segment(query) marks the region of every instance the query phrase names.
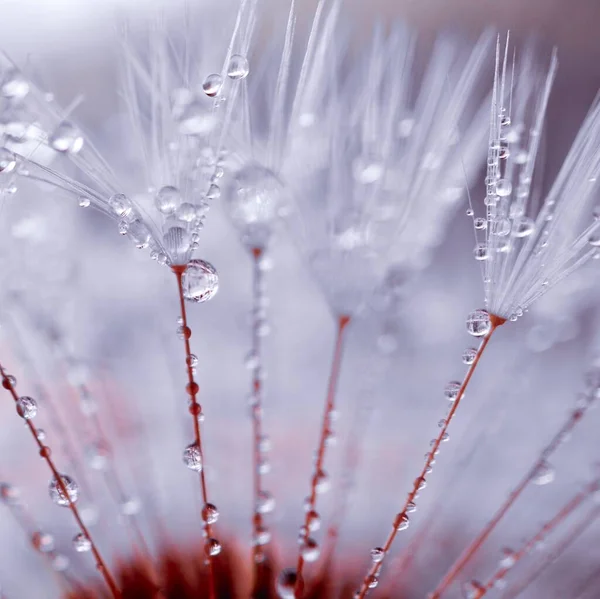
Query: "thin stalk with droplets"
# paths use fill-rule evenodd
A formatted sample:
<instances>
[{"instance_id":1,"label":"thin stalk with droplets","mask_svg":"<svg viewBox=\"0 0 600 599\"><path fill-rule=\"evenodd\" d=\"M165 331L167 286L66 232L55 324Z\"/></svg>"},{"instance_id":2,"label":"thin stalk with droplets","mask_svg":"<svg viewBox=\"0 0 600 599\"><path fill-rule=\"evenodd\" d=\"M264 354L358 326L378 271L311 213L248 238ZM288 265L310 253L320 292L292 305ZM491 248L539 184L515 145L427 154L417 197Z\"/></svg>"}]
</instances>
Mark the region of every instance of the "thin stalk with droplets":
<instances>
[{"instance_id":1,"label":"thin stalk with droplets","mask_svg":"<svg viewBox=\"0 0 600 599\"><path fill-rule=\"evenodd\" d=\"M184 343L186 367L188 381L186 389L190 399L189 411L192 417L194 433L194 443L187 447L184 454L186 465L199 473L200 484L203 504L202 513L202 519L205 537L205 551L209 572L209 585L210 599L215 599L216 595L214 566L212 558L220 552L220 544L212 535L212 525L216 520L216 509L208 500L208 494L205 473L205 462L202 444L200 421L202 417L202 409L197 399L199 387L194 377L194 371L196 358L191 351L190 340L192 332L188 325L187 313L184 293L183 278L187 265L173 265L171 268L176 277L179 295L181 326L181 330Z\"/></svg>"},{"instance_id":2,"label":"thin stalk with droplets","mask_svg":"<svg viewBox=\"0 0 600 599\"><path fill-rule=\"evenodd\" d=\"M399 532L406 529L409 523L408 512L414 511L415 501L419 493L426 485L426 476L431 470L440 446L447 435L447 431L464 395L469 383L490 340L495 330L505 322L505 318L489 314L489 328L485 334L479 347L473 357L463 381L457 389L452 389L453 403L443 423L437 436L432 442L431 450L426 454L426 461L419 475L415 480L412 488L401 510L393 521L392 529L382 547L378 547L372 554L373 562L356 595L357 599L364 599L371 588L377 587L379 574L386 556Z\"/></svg>"},{"instance_id":3,"label":"thin stalk with droplets","mask_svg":"<svg viewBox=\"0 0 600 599\"><path fill-rule=\"evenodd\" d=\"M62 474L57 469L51 456L51 450L38 437L37 430L31 421L31 415L27 417L23 416L26 425L39 449L39 453L50 469L57 487L57 494L72 513L81 533L90 543L90 549L95 559L97 567L104 579L114 599L120 599L121 594L107 566L93 540L86 525L83 521L73 499L71 490L67 488ZM0 375L2 379L2 385L11 395L19 411L24 414L20 399L15 390L14 383L0 364ZM32 402L28 401L29 408Z\"/></svg>"},{"instance_id":4,"label":"thin stalk with droplets","mask_svg":"<svg viewBox=\"0 0 600 599\"><path fill-rule=\"evenodd\" d=\"M510 509L526 489L536 478L549 459L565 441L567 437L582 419L587 410L588 405L595 400L595 393L588 396L585 406L578 407L570 413L568 418L541 453L536 461L519 483L510 493L493 517L475 539L466 548L431 594L431 599L439 599L465 567L489 537Z\"/></svg>"},{"instance_id":5,"label":"thin stalk with droplets","mask_svg":"<svg viewBox=\"0 0 600 599\"><path fill-rule=\"evenodd\" d=\"M320 486L326 484L326 474L323 469L328 439L332 434L331 423L335 407L335 395L340 372L344 346L344 333L350 321L350 315L340 315L337 321L337 333L328 386L315 464L311 481L310 494L305 508L306 512L301 532L300 550L297 563L294 595L297 599L302 597L304 586L303 573L305 562L318 557L318 547L315 541L310 538L309 534L314 527L314 522L319 521L319 516L315 509L317 496Z\"/></svg>"}]
</instances>

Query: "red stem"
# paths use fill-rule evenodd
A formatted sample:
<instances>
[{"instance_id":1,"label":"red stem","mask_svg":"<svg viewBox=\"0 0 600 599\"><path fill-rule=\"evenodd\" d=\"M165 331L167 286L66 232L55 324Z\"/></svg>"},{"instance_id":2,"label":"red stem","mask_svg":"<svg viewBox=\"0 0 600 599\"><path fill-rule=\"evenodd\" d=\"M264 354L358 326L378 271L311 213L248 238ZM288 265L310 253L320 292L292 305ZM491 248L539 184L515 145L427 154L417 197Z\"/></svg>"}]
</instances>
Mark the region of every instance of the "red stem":
<instances>
[{"instance_id":1,"label":"red stem","mask_svg":"<svg viewBox=\"0 0 600 599\"><path fill-rule=\"evenodd\" d=\"M326 441L330 431L330 421L335 405L335 395L340 371L344 345L344 332L350 321L350 316L343 315L338 318L336 340L329 381L321 429L316 462L312 477L310 494L304 522L304 528L305 532L303 542L307 541L309 534L309 513L314 510L316 503L317 487L319 480L319 475L322 470L326 451ZM293 596L297 599L302 597L304 586L303 573L304 563L301 544L296 571L296 583Z\"/></svg>"},{"instance_id":2,"label":"red stem","mask_svg":"<svg viewBox=\"0 0 600 599\"><path fill-rule=\"evenodd\" d=\"M187 265L175 265L171 267L176 277L178 287L180 306L180 312L184 342L188 383L186 389L190 399L189 411L192 416L195 442L198 448L202 465L199 475L203 505L208 504L208 496L205 475L205 465L199 420L202 410L197 398L199 387L194 378L191 348L190 344L191 330L188 325L182 278ZM209 570L209 593L210 599L216 599L216 593L213 557L206 551ZM206 539L205 548L209 548L209 543L212 536L212 526L203 519L203 525Z\"/></svg>"},{"instance_id":3,"label":"red stem","mask_svg":"<svg viewBox=\"0 0 600 599\"><path fill-rule=\"evenodd\" d=\"M61 493L68 501L68 506L76 521L81 532L90 540L92 553L95 559L97 567L115 599L121 599L121 594L109 570L101 556L86 526L81 517L75 504L71 499L65 484L51 457L51 450L38 439L36 429L30 419L24 420L39 450L40 456L45 460L59 486ZM2 384L10 393L16 405L19 398L12 384L9 380L3 367L0 364L0 374L2 378Z\"/></svg>"},{"instance_id":4,"label":"red stem","mask_svg":"<svg viewBox=\"0 0 600 599\"><path fill-rule=\"evenodd\" d=\"M391 531L383 547L384 555L387 555L397 535L399 526L407 515L407 510L410 503L414 503L420 488L425 481L425 476L428 472L433 462L440 445L460 404L468 385L484 351L495 330L505 322L503 318L490 314L490 330L483 339L459 389L457 396L438 434L428 455L424 466L416 479L403 507L394 520ZM357 599L364 599L369 591L369 583L376 579L383 565L383 560L372 565L364 579L357 595Z\"/></svg>"}]
</instances>

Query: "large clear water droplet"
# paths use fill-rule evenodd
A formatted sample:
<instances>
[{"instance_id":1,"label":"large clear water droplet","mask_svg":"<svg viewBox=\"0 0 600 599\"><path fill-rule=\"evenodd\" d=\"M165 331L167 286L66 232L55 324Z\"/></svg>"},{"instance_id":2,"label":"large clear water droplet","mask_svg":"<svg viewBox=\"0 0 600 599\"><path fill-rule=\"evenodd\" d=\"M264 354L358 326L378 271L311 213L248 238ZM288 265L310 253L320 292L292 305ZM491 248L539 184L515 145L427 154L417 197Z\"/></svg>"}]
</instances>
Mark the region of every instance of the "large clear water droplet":
<instances>
[{"instance_id":1,"label":"large clear water droplet","mask_svg":"<svg viewBox=\"0 0 600 599\"><path fill-rule=\"evenodd\" d=\"M53 502L59 506L68 507L70 503L74 503L77 501L79 494L79 489L77 483L69 476L61 473L60 478L63 484L60 485L59 480L55 477L49 482L49 495Z\"/></svg>"},{"instance_id":2,"label":"large clear water droplet","mask_svg":"<svg viewBox=\"0 0 600 599\"><path fill-rule=\"evenodd\" d=\"M190 469L197 472L201 471L203 466L202 457L199 446L195 443L192 443L185 448L183 454L183 461L186 466Z\"/></svg>"},{"instance_id":3,"label":"large clear water droplet","mask_svg":"<svg viewBox=\"0 0 600 599\"><path fill-rule=\"evenodd\" d=\"M143 221L139 219L135 219L129 223L127 233L130 238L138 249L143 249L149 246L151 238L151 233L149 229Z\"/></svg>"},{"instance_id":4,"label":"large clear water droplet","mask_svg":"<svg viewBox=\"0 0 600 599\"><path fill-rule=\"evenodd\" d=\"M407 515L403 513L404 514L401 514L398 520L398 524L396 528L397 531L401 531L406 530L409 526L409 519Z\"/></svg>"},{"instance_id":5,"label":"large clear water droplet","mask_svg":"<svg viewBox=\"0 0 600 599\"><path fill-rule=\"evenodd\" d=\"M461 387L461 383L457 381L450 381L446 386L444 390L444 395L447 400L453 402L457 399Z\"/></svg>"},{"instance_id":6,"label":"large clear water droplet","mask_svg":"<svg viewBox=\"0 0 600 599\"><path fill-rule=\"evenodd\" d=\"M249 72L249 65L248 61L246 57L239 54L235 54L231 56L227 71L227 75L230 79L235 80L243 79L248 76Z\"/></svg>"},{"instance_id":7,"label":"large clear water droplet","mask_svg":"<svg viewBox=\"0 0 600 599\"><path fill-rule=\"evenodd\" d=\"M179 189L173 186L167 185L169 186L163 186L157 193L155 197L155 205L160 213L166 216L173 214L181 202L181 195Z\"/></svg>"},{"instance_id":8,"label":"large clear water droplet","mask_svg":"<svg viewBox=\"0 0 600 599\"><path fill-rule=\"evenodd\" d=\"M491 325L488 312L482 309L471 312L469 315L466 322L467 330L472 336L479 337L485 336L491 330Z\"/></svg>"},{"instance_id":9,"label":"large clear water droplet","mask_svg":"<svg viewBox=\"0 0 600 599\"><path fill-rule=\"evenodd\" d=\"M512 184L509 180L505 179L500 179L496 185L496 194L501 197L506 197L510 195L512 191Z\"/></svg>"},{"instance_id":10,"label":"large clear water droplet","mask_svg":"<svg viewBox=\"0 0 600 599\"><path fill-rule=\"evenodd\" d=\"M484 261L489 259L489 253L488 248L486 243L478 243L473 251L475 259L479 261Z\"/></svg>"},{"instance_id":11,"label":"large clear water droplet","mask_svg":"<svg viewBox=\"0 0 600 599\"><path fill-rule=\"evenodd\" d=\"M475 348L468 348L466 349L465 349L462 355L462 359L463 363L469 365L473 363L476 357L477 353L477 349Z\"/></svg>"},{"instance_id":12,"label":"large clear water droplet","mask_svg":"<svg viewBox=\"0 0 600 599\"><path fill-rule=\"evenodd\" d=\"M196 259L189 262L183 274L182 279L183 292L185 299L191 302L198 303L204 302L209 300L217 293L219 285L218 275L216 269L209 263L203 260Z\"/></svg>"},{"instance_id":13,"label":"large clear water droplet","mask_svg":"<svg viewBox=\"0 0 600 599\"><path fill-rule=\"evenodd\" d=\"M66 121L62 121L56 128L49 138L49 142L52 148L58 152L76 154L81 150L84 144L84 140L83 136L77 127Z\"/></svg>"},{"instance_id":14,"label":"large clear water droplet","mask_svg":"<svg viewBox=\"0 0 600 599\"><path fill-rule=\"evenodd\" d=\"M37 402L33 398L26 396L22 396L17 400L16 405L17 413L23 418L27 420L34 418L37 413L38 409Z\"/></svg>"},{"instance_id":15,"label":"large clear water droplet","mask_svg":"<svg viewBox=\"0 0 600 599\"><path fill-rule=\"evenodd\" d=\"M213 557L218 555L221 553L222 547L219 541L215 538L211 538L207 540L205 548L207 555Z\"/></svg>"},{"instance_id":16,"label":"large clear water droplet","mask_svg":"<svg viewBox=\"0 0 600 599\"><path fill-rule=\"evenodd\" d=\"M127 216L131 213L132 209L131 201L126 195L121 193L118 193L111 196L108 202L115 215L121 218L123 218Z\"/></svg>"},{"instance_id":17,"label":"large clear water droplet","mask_svg":"<svg viewBox=\"0 0 600 599\"><path fill-rule=\"evenodd\" d=\"M372 561L375 563L379 563L382 562L385 556L385 552L382 547L377 547L372 549L370 553Z\"/></svg>"},{"instance_id":18,"label":"large clear water droplet","mask_svg":"<svg viewBox=\"0 0 600 599\"><path fill-rule=\"evenodd\" d=\"M202 85L202 88L205 94L210 97L214 97L218 95L221 90L223 85L223 81L221 75L217 74L209 74L205 79Z\"/></svg>"}]
</instances>

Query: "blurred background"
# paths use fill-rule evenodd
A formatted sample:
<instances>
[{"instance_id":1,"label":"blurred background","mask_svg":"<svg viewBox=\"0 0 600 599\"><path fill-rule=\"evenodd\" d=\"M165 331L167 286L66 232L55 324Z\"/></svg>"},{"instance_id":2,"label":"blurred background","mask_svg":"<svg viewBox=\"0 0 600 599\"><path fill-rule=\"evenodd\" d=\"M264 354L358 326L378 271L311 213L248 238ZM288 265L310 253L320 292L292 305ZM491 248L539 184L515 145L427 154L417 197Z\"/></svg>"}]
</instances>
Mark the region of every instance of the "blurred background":
<instances>
[{"instance_id":1,"label":"blurred background","mask_svg":"<svg viewBox=\"0 0 600 599\"><path fill-rule=\"evenodd\" d=\"M114 223L91 211L83 211L49 189L30 186L4 201L0 213L0 276L3 282L2 362L32 396L30 374L19 354L25 351L68 424L72 442L84 449L89 440L83 419L75 415L72 381L78 374L62 367L44 325L55 319L62 325L71 353L78 358L103 411L128 492L141 500L143 529L149 534L160 522L182 545L199 541L197 483L181 464L181 451L189 441L189 416L184 407L182 347L175 333L178 304L172 275L116 234ZM343 574L359 581L369 562L369 549L381 544L413 480L445 409L444 385L463 376L462 351L472 343L465 329L466 314L483 305L483 286L472 252L471 224L462 206L449 225L445 237L406 292L405 303L392 331L382 331L381 313L371 304L351 326L339 392L340 435L328 463L335 490L323 498L323 521L331 516L350 441L358 439L360 459L338 549ZM474 380L409 531L398 541L397 554L419 535L425 536L402 586L408 597L423 597L502 502L570 412L584 387L583 376L596 355L598 270L587 269L554 290L515 326L502 328ZM281 229L271 252L273 268L268 274L270 336L266 339L267 394L264 423L272 440L270 488L278 503L272 520L274 540L285 566L295 562L297 532L308 487L335 333L335 321L295 246ZM205 423L207 472L212 495L221 512L219 533L248 545L252 515L249 417L246 399L251 381L243 361L249 349L251 262L226 216L219 209L210 213L198 254L217 266L221 289L213 301L190 309ZM545 56L557 45L560 67L548 114L544 177L551 181L600 86L600 3L596 0L345 0L343 11L357 48L370 38L374 24L403 20L429 41L439 31L453 31L471 45L485 26L511 31L519 44L533 36ZM82 93L77 119L101 141L116 135L113 118L118 105L119 54L115 28L119 19L144 20L152 3L141 0L3 0L0 27L1 48L53 92L63 106ZM557 475L551 485L531 486L459 580L487 577L496 568L502 547L517 545L557 511L596 470L598 413L590 413L551 463ZM74 532L70 517L47 500L47 474L7 397L0 407L2 418L0 476L23 489L23 497L43 530L52 530L58 544L68 548ZM6 509L0 513L0 582L9 597L59 597L51 574ZM522 597L568 599L599 563L598 527L592 527ZM115 526L121 516L107 493L97 489L95 506L102 516L94 536L108 559L132 554L126 528ZM287 1L262 0L258 28L264 39L285 27ZM305 32L317 4L311 0L297 0L298 28ZM75 569L84 577L95 576L90 558L73 556ZM165 11L181 10L177 2L168 2Z\"/></svg>"}]
</instances>

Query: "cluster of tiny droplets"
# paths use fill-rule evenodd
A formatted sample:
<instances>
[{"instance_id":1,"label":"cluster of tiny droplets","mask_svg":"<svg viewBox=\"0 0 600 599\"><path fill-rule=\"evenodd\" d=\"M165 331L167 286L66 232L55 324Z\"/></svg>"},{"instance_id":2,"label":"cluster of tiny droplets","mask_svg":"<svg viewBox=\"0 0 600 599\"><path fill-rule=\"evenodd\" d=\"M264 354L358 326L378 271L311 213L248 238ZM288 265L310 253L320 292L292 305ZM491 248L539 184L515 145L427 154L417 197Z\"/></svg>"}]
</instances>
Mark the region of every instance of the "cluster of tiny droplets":
<instances>
[{"instance_id":1,"label":"cluster of tiny droplets","mask_svg":"<svg viewBox=\"0 0 600 599\"><path fill-rule=\"evenodd\" d=\"M256 469L255 478L256 505L254 507L253 525L254 533L253 544L254 548L254 558L257 563L264 561L264 554L263 547L271 541L271 534L264 521L264 515L272 512L275 507L275 501L271 493L265 490L263 484L263 476L270 472L268 454L271 448L270 438L264 434L263 421L263 408L264 386L267 375L263 364L261 348L261 339L269 334L270 329L266 314L269 303L269 299L266 293L266 282L265 273L271 266L271 260L263 248L255 253L254 274L253 308L251 317L252 323L252 344L253 348L246 358L245 363L246 368L252 373L252 388L249 398L250 415L255 433L255 457L258 461L253 465Z\"/></svg>"},{"instance_id":2,"label":"cluster of tiny droplets","mask_svg":"<svg viewBox=\"0 0 600 599\"><path fill-rule=\"evenodd\" d=\"M225 150L216 151L210 146L200 147L199 143L193 143L193 165L187 175L195 183L185 192L174 184L164 185L158 189L150 188L148 192L154 194L154 205L163 218L162 239L159 244L153 239L151 231L129 197L122 193L113 194L107 201L114 216L119 219L118 230L121 235L127 235L139 249L150 247L150 256L160 264L184 264L188 262L190 253L199 247L200 234L212 201L221 197L220 181L224 174L224 166L227 155ZM207 111L203 104L195 100L192 93L182 95L173 107L173 115L179 123L181 134L200 142L198 137L206 134ZM215 109L227 100L223 92L227 85L220 74L209 74L201 86L205 95L214 99ZM233 82L246 78L249 72L248 60L244 57L236 54L231 56L226 75L228 81ZM90 206L89 198L82 197L79 202L82 207ZM200 201L192 201L188 196L192 194L200 197ZM177 152L177 143L171 148Z\"/></svg>"}]
</instances>

